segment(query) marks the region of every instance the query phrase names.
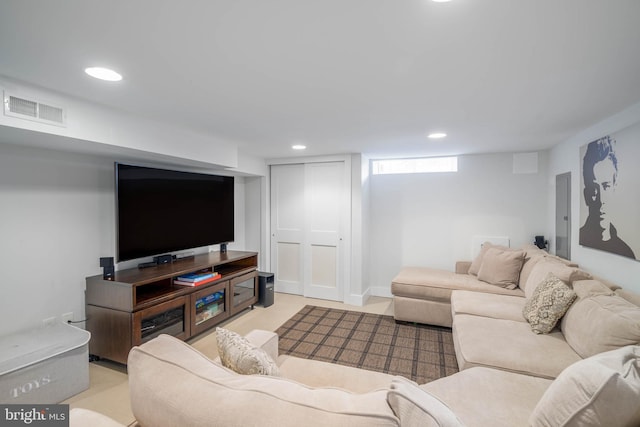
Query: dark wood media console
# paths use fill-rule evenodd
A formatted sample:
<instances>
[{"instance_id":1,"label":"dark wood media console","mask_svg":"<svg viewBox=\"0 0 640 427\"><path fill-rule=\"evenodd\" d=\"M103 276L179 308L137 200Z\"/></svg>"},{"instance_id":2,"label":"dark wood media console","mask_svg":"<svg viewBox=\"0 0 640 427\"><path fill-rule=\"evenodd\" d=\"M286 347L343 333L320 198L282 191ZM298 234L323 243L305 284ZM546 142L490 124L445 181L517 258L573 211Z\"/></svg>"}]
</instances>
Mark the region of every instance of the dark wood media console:
<instances>
[{"instance_id":1,"label":"dark wood media console","mask_svg":"<svg viewBox=\"0 0 640 427\"><path fill-rule=\"evenodd\" d=\"M141 269L136 268L117 271L112 281L104 280L102 275L86 277L86 328L92 335L89 344L90 355L126 364L130 349L147 341L162 333L170 334L184 340L207 330L226 319L254 305L258 300L257 252L229 251L225 253L214 252L176 261L172 263ZM174 284L174 279L182 275L202 271L213 271L222 275L218 280L197 286L183 286Z\"/></svg>"}]
</instances>

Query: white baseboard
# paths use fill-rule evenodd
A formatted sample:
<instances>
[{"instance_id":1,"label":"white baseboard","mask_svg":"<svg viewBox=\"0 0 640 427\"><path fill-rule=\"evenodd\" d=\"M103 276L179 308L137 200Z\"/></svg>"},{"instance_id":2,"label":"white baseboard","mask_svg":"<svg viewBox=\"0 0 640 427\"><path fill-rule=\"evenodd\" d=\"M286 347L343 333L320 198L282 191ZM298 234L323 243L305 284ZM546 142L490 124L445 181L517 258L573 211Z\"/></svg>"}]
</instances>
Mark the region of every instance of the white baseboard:
<instances>
[{"instance_id":1,"label":"white baseboard","mask_svg":"<svg viewBox=\"0 0 640 427\"><path fill-rule=\"evenodd\" d=\"M373 296L377 296L381 297L392 298L393 296L389 287L371 287L370 289L369 287L370 295Z\"/></svg>"},{"instance_id":2,"label":"white baseboard","mask_svg":"<svg viewBox=\"0 0 640 427\"><path fill-rule=\"evenodd\" d=\"M368 289L362 294L354 294L348 295L345 299L344 303L349 305L360 306L364 306L370 295L370 290Z\"/></svg>"}]
</instances>

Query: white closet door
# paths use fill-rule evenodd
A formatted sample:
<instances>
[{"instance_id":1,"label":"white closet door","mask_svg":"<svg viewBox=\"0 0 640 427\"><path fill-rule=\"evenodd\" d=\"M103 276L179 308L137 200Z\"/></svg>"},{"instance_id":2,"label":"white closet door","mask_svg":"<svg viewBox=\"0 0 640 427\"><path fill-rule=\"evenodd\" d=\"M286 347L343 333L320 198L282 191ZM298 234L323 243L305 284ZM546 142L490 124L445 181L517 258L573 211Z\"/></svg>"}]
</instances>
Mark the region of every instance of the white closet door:
<instances>
[{"instance_id":1,"label":"white closet door","mask_svg":"<svg viewBox=\"0 0 640 427\"><path fill-rule=\"evenodd\" d=\"M345 240L348 235L350 206L348 170L342 161L271 166L271 219L272 241L271 247L272 269L275 274L275 289L280 292L292 293L310 297L343 301L346 272L348 263L345 247Z\"/></svg>"},{"instance_id":2,"label":"white closet door","mask_svg":"<svg viewBox=\"0 0 640 427\"><path fill-rule=\"evenodd\" d=\"M271 256L275 282L275 291L303 295L304 287L303 283L304 241L305 211L303 202L304 196L304 165L300 164L280 165L271 167Z\"/></svg>"},{"instance_id":3,"label":"white closet door","mask_svg":"<svg viewBox=\"0 0 640 427\"><path fill-rule=\"evenodd\" d=\"M345 208L345 189L344 162L329 162L327 163L312 163L305 165L305 194L307 226L305 232L306 239L304 271L305 275L304 295L310 297L343 301L343 264L341 258L343 251L341 247Z\"/></svg>"}]
</instances>

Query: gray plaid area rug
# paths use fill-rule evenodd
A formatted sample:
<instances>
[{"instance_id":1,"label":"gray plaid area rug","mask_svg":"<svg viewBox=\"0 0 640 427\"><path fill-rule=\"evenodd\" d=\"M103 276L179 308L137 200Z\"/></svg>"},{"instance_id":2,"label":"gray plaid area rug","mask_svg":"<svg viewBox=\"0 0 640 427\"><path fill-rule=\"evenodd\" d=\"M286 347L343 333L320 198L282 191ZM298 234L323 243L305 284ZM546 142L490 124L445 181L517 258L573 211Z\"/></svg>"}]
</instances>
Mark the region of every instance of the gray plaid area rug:
<instances>
[{"instance_id":1,"label":"gray plaid area rug","mask_svg":"<svg viewBox=\"0 0 640 427\"><path fill-rule=\"evenodd\" d=\"M276 332L279 337L279 353L309 359L313 359L402 376L409 378L421 384L458 372L451 329L437 326L403 323L396 323L393 317L352 311L325 308L307 305L279 328Z\"/></svg>"}]
</instances>

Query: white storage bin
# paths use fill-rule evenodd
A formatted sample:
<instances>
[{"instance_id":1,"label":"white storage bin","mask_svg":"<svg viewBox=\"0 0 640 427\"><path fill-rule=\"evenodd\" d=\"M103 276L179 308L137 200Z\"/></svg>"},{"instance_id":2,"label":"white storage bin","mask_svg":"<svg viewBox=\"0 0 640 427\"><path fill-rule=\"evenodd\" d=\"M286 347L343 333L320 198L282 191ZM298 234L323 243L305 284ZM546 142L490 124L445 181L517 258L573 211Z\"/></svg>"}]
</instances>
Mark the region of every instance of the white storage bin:
<instances>
[{"instance_id":1,"label":"white storage bin","mask_svg":"<svg viewBox=\"0 0 640 427\"><path fill-rule=\"evenodd\" d=\"M1 404L49 404L58 403L88 388L89 384L88 344L91 333L67 324L57 324L37 329L25 331L6 336L0 337L0 399Z\"/></svg>"}]
</instances>

